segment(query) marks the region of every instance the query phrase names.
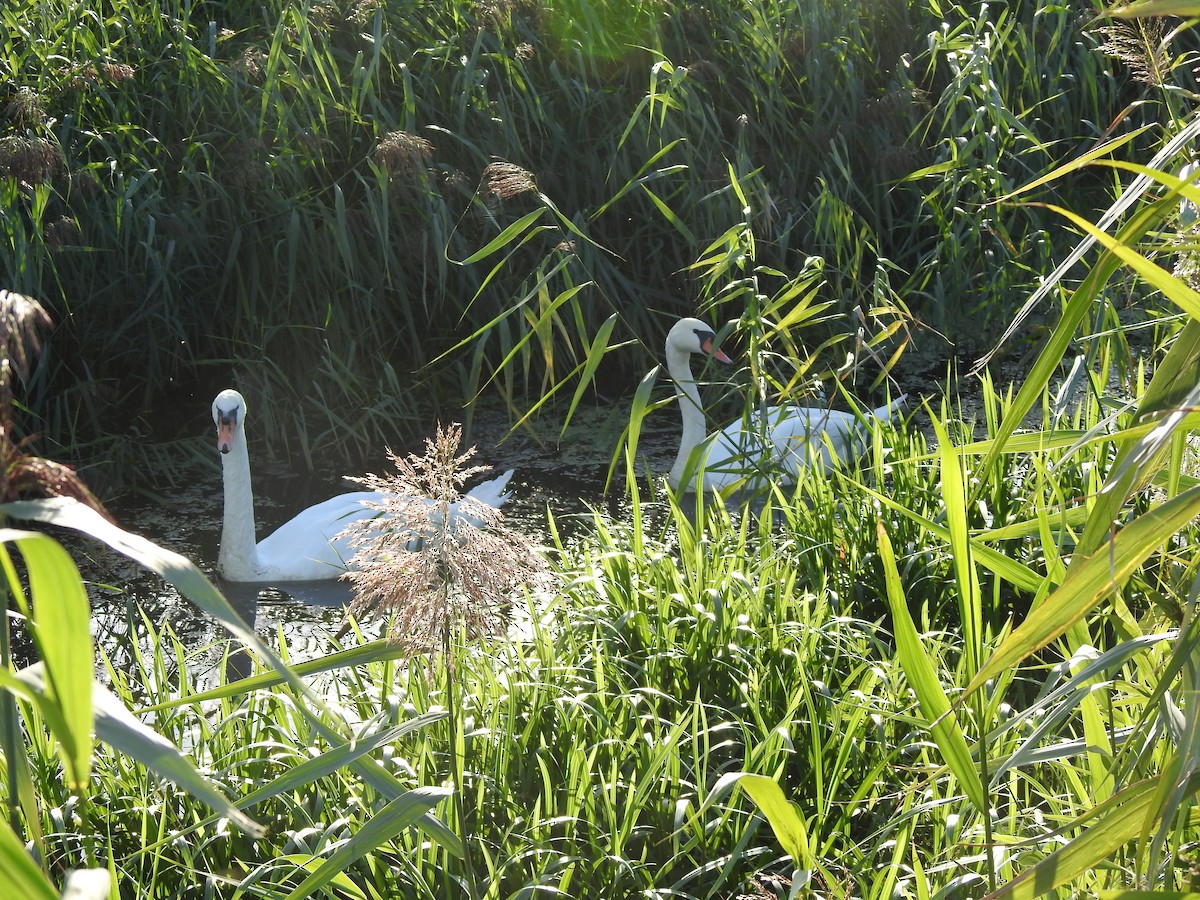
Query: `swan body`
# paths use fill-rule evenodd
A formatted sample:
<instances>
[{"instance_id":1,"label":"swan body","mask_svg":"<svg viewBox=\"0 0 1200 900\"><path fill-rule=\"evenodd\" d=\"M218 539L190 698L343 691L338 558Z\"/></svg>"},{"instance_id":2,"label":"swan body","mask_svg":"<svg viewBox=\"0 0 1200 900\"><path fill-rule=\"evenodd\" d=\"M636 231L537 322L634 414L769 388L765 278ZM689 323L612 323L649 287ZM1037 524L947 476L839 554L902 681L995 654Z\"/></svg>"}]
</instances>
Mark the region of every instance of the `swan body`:
<instances>
[{"instance_id":1,"label":"swan body","mask_svg":"<svg viewBox=\"0 0 1200 900\"><path fill-rule=\"evenodd\" d=\"M260 541L255 541L254 505L245 432L246 403L239 392L224 389L212 403L212 415L217 428L217 448L222 455L224 514L217 568L225 579L236 582L310 581L336 579L346 571L353 552L347 539L336 537L352 522L379 515L378 510L364 506L364 501L381 501L382 493L363 491L341 494L307 508ZM508 498L505 489L514 471L509 471L470 490L467 496L497 508Z\"/></svg>"},{"instance_id":2,"label":"swan body","mask_svg":"<svg viewBox=\"0 0 1200 900\"><path fill-rule=\"evenodd\" d=\"M686 317L672 327L666 340L666 364L679 398L683 428L679 451L668 477L670 486L688 491L724 489L745 481L765 468L795 482L802 467L819 464L827 471L858 453L867 430L866 420L889 421L903 406L906 395L863 415L821 407L783 405L768 407L759 415L735 421L713 435L707 435L703 408L691 369L692 354L708 354L725 363L731 360L714 345L715 335L704 321Z\"/></svg>"}]
</instances>

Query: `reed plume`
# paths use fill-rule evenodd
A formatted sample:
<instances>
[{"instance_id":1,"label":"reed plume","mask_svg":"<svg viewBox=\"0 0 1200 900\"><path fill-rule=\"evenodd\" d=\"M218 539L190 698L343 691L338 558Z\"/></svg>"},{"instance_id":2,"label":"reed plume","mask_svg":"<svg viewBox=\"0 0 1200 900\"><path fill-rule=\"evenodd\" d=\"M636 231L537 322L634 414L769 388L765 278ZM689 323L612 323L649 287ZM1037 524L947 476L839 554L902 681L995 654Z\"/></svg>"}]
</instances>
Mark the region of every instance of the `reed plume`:
<instances>
[{"instance_id":1,"label":"reed plume","mask_svg":"<svg viewBox=\"0 0 1200 900\"><path fill-rule=\"evenodd\" d=\"M510 620L510 593L535 575L541 566L528 537L504 525L502 511L461 493L464 484L487 468L470 464L475 448L460 454L461 426L452 424L426 440L426 453L403 456L387 451L395 472L350 479L382 495L383 499L365 504L381 515L351 524L344 532L355 549L351 570L342 577L352 582L355 596L349 611L356 615L391 615L390 638L414 654L434 652L460 626L468 639L504 634ZM392 527L378 530L378 518L386 519Z\"/></svg>"}]
</instances>

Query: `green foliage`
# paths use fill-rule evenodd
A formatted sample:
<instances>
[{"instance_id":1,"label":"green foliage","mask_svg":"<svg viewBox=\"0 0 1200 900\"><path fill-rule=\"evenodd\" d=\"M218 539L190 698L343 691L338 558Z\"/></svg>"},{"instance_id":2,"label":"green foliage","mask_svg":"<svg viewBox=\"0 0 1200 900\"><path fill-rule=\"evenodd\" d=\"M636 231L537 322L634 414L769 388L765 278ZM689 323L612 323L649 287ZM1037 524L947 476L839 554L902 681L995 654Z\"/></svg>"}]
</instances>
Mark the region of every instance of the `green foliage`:
<instances>
[{"instance_id":1,"label":"green foliage","mask_svg":"<svg viewBox=\"0 0 1200 900\"><path fill-rule=\"evenodd\" d=\"M993 201L1119 116L1118 85L1069 7L1020 4L1005 10L927 2L699 4L667 0L561 4L444 2L419 6L376 2L128 3L112 9L56 0L7 4L1 13L0 272L8 285L45 299L62 325L30 403L38 429L75 450L114 433L139 437L112 445L127 458L109 469L114 480L152 460L134 452L154 425L142 411L171 401L172 385L236 381L280 417L273 451L362 455L429 420L418 395L457 405L487 386L521 412L548 395L579 398L604 355L604 376L632 383L656 353L668 317L693 312L717 296L687 273L714 237L742 224L758 239L757 263L790 281L817 259L829 310L850 323L812 335L813 346L865 323L874 335L874 310L904 308L942 327L983 315L1000 321L1052 252L1047 218L1035 208L999 210ZM528 174L532 190L494 176L496 161ZM725 298L731 319L743 316L734 293ZM615 340L594 343L603 325Z\"/></svg>"},{"instance_id":2,"label":"green foliage","mask_svg":"<svg viewBox=\"0 0 1200 900\"><path fill-rule=\"evenodd\" d=\"M1190 51L1161 55L1152 31L1084 30L1069 4L640 3L622 4L127 3L112 9L56 0L0 8L0 66L7 89L0 135L0 268L7 285L52 301L62 327L29 384L29 405L60 441L93 439L114 410L146 409L172 380L231 370L275 413L280 450L360 452L424 413L414 393L494 391L523 417L561 398L571 414L603 372L631 384L656 354L667 320L683 312L706 314L746 351L721 412L802 396L814 379L855 395L878 387L919 320L984 339L984 322L1053 323L1021 386L1006 392L983 374L978 418L926 405L933 430L875 428L863 461L763 491L754 505L650 503L633 462L643 421L658 410L653 372L636 389L626 444L633 517L621 525L598 516L576 544L552 535L553 589L528 597L528 632L512 640L451 647L452 667L430 672L374 641L291 667L245 627L193 566L65 503L12 507L10 512L84 529L156 570L233 632L265 666L249 678L196 692L192 651L149 622L131 668L105 667L115 701L70 663L92 654L80 579L50 539L13 532L29 575L28 597L9 556L4 576L41 666L18 671L5 642L0 701L8 822L0 827L0 867L38 896L70 866L105 867L131 896L348 895L422 898L458 888L491 897L816 894L833 897L1187 895L1197 779L1197 485L1187 432L1197 423L1200 301L1179 202L1200 203L1200 190L1175 174L1199 134ZM1143 343L1121 320L1153 302L1155 338ZM459 794L444 823L430 814L452 782ZM1140 10L1192 14L1196 5L1148 1ZM108 434L143 426L130 414Z\"/></svg>"}]
</instances>

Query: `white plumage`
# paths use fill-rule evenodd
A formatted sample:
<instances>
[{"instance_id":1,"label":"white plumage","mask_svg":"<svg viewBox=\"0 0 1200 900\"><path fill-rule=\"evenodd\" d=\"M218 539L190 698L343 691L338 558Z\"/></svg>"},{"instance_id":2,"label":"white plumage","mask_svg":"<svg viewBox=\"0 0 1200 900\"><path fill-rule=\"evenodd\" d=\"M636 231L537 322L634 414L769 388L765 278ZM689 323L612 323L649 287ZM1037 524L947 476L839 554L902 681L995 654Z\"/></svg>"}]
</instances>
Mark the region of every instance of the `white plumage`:
<instances>
[{"instance_id":1,"label":"white plumage","mask_svg":"<svg viewBox=\"0 0 1200 900\"><path fill-rule=\"evenodd\" d=\"M217 447L222 455L224 494L224 514L217 568L225 579L238 582L310 581L336 579L346 571L353 552L346 540L335 537L354 521L378 515L378 511L364 506L364 501L380 501L382 494L364 491L344 493L307 508L256 544L253 494L245 435L246 404L241 394L233 390L224 390L213 400L212 413L217 430ZM505 488L514 471L509 471L472 489L467 496L497 508L508 498Z\"/></svg>"},{"instance_id":2,"label":"white plumage","mask_svg":"<svg viewBox=\"0 0 1200 900\"><path fill-rule=\"evenodd\" d=\"M668 477L672 487L694 492L699 482L704 490L723 489L748 480L752 486L763 483L754 476L769 471L784 480L796 481L802 467L819 463L827 470L860 452L862 440L868 432L867 419L889 420L902 408L906 395L863 415L826 408L785 405L768 407L761 415L735 421L713 435L706 435L705 417L691 367L692 354L708 354L725 363L730 360L715 344L715 333L700 319L684 318L673 326L666 339L666 364L678 396L683 427L679 452Z\"/></svg>"}]
</instances>

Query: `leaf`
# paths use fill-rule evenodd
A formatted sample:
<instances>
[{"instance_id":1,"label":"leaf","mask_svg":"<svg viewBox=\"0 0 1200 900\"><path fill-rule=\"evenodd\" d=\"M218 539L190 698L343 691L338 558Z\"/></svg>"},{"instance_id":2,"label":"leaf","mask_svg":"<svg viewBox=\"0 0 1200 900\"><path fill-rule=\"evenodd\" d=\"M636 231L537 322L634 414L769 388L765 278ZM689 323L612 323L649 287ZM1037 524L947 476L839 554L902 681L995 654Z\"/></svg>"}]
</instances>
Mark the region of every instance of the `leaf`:
<instances>
[{"instance_id":1,"label":"leaf","mask_svg":"<svg viewBox=\"0 0 1200 900\"><path fill-rule=\"evenodd\" d=\"M1117 793L1072 824L1087 827L1084 831L1065 845L1023 872L1012 881L986 896L983 900L1034 900L1105 862L1120 848L1139 835L1159 780L1155 778L1139 782Z\"/></svg>"},{"instance_id":2,"label":"leaf","mask_svg":"<svg viewBox=\"0 0 1200 900\"><path fill-rule=\"evenodd\" d=\"M438 787L422 787L411 790L391 801L368 820L351 839L340 846L308 877L288 895L287 900L299 900L327 884L345 870L350 864L388 841L418 821L422 816L453 793L449 789Z\"/></svg>"},{"instance_id":3,"label":"leaf","mask_svg":"<svg viewBox=\"0 0 1200 900\"><path fill-rule=\"evenodd\" d=\"M59 900L58 893L32 858L19 838L14 832L6 820L0 819L0 882L4 887L6 896L28 900Z\"/></svg>"},{"instance_id":4,"label":"leaf","mask_svg":"<svg viewBox=\"0 0 1200 900\"><path fill-rule=\"evenodd\" d=\"M248 834L257 838L266 832L261 826L235 806L202 775L192 762L169 741L134 717L121 700L103 685L95 682L91 693L95 711L96 736L111 747L137 761L156 775L172 782L212 808ZM46 686L44 665L40 663L18 671L15 676L36 694L44 693Z\"/></svg>"},{"instance_id":5,"label":"leaf","mask_svg":"<svg viewBox=\"0 0 1200 900\"><path fill-rule=\"evenodd\" d=\"M892 614L897 656L929 725L929 729L946 763L960 783L975 807L983 815L987 815L989 807L986 791L973 761L969 745L936 674L913 621L904 597L892 545L881 522L876 524L881 559L883 563L887 589L887 600Z\"/></svg>"},{"instance_id":6,"label":"leaf","mask_svg":"<svg viewBox=\"0 0 1200 900\"><path fill-rule=\"evenodd\" d=\"M41 708L60 747L67 782L73 791L85 793L89 777L92 748L92 646L89 603L77 568L65 549L54 539L42 533L0 529L0 541L17 544L26 564L32 608L31 631L46 673L45 703Z\"/></svg>"},{"instance_id":7,"label":"leaf","mask_svg":"<svg viewBox=\"0 0 1200 900\"><path fill-rule=\"evenodd\" d=\"M376 662L407 658L409 654L407 650L385 638L373 641L292 665L291 669L297 676L308 676L343 668L354 668ZM142 708L145 713L184 706L198 705L206 701L226 698L275 687L286 681L279 672L268 671L201 692L192 693Z\"/></svg>"},{"instance_id":8,"label":"leaf","mask_svg":"<svg viewBox=\"0 0 1200 900\"><path fill-rule=\"evenodd\" d=\"M602 323L595 336L589 349L586 361L559 436L563 435L581 400L585 391L591 386L592 380L599 365L610 349L608 341L619 317L614 313Z\"/></svg>"},{"instance_id":9,"label":"leaf","mask_svg":"<svg viewBox=\"0 0 1200 900\"><path fill-rule=\"evenodd\" d=\"M507 226L494 238L483 247L461 262L460 265L471 265L489 256L510 243L518 236L529 229L534 223L544 215L545 209L539 208L526 214L521 218Z\"/></svg>"},{"instance_id":10,"label":"leaf","mask_svg":"<svg viewBox=\"0 0 1200 900\"><path fill-rule=\"evenodd\" d=\"M1139 517L1125 527L1106 545L1088 558L1074 560L1062 584L1049 596L1001 643L968 686L965 693L969 694L997 675L1058 638L1126 580L1153 551L1200 512L1200 487L1194 487L1181 493Z\"/></svg>"},{"instance_id":11,"label":"leaf","mask_svg":"<svg viewBox=\"0 0 1200 900\"><path fill-rule=\"evenodd\" d=\"M1200 3L1195 0L1143 0L1143 1L1116 8L1109 11L1109 15L1120 18L1174 16L1185 18L1200 16Z\"/></svg>"},{"instance_id":12,"label":"leaf","mask_svg":"<svg viewBox=\"0 0 1200 900\"><path fill-rule=\"evenodd\" d=\"M738 773L737 784L747 793L768 822L781 846L792 860L796 868L810 870L815 866L804 821L796 806L788 801L778 783L773 779L764 775L749 773Z\"/></svg>"},{"instance_id":13,"label":"leaf","mask_svg":"<svg viewBox=\"0 0 1200 900\"><path fill-rule=\"evenodd\" d=\"M953 566L959 602L960 617L964 631L963 636L969 672L976 671L982 654L982 612L978 579L974 569L966 505L966 495L960 455L951 441L946 428L937 416L931 416L931 422L935 430L939 450L941 486Z\"/></svg>"}]
</instances>

